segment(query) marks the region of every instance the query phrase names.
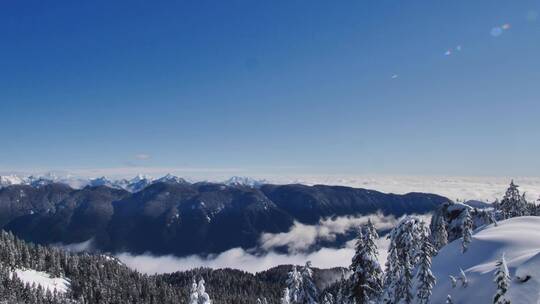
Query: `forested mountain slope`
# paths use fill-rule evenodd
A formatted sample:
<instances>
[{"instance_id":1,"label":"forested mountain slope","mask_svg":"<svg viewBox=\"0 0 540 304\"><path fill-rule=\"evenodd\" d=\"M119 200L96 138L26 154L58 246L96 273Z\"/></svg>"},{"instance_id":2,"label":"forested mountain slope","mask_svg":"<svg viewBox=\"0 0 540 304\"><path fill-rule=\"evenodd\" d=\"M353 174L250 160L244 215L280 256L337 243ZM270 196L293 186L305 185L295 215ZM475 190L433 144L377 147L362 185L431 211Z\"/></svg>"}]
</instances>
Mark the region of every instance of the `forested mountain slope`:
<instances>
[{"instance_id":1,"label":"forested mountain slope","mask_svg":"<svg viewBox=\"0 0 540 304\"><path fill-rule=\"evenodd\" d=\"M256 303L258 298L266 298L269 303L278 303L283 289L290 266L281 266L256 274L230 269L214 270L202 268L162 275L144 275L130 269L114 258L106 255L95 255L84 253L75 254L56 248L30 244L18 239L10 233L2 231L0 235L0 303L26 303L39 304L44 303L53 304L68 303L87 304L168 303L172 304L187 303L190 295L190 287L193 279L205 279L206 289L214 304L247 304ZM27 284L15 274L22 271L47 275L69 283L65 293L52 291L37 283ZM321 289L339 278L342 269L332 269L324 270L314 269L314 278Z\"/></svg>"},{"instance_id":2,"label":"forested mountain slope","mask_svg":"<svg viewBox=\"0 0 540 304\"><path fill-rule=\"evenodd\" d=\"M135 193L105 186L88 187L77 190L62 184L48 184L43 186L13 185L0 189L0 226L26 240L42 244L61 243L65 244L84 242L91 239L95 249L110 252L123 252L185 255L192 254L219 253L235 247L250 248L257 246L261 233L276 233L288 231L295 221L312 224L325 217L345 215L364 215L379 212L389 215L400 216L404 214L425 213L434 210L449 199L434 194L412 193L403 195L387 194L370 190L336 186L268 185L253 187L235 184L190 183L183 182L160 182L154 183Z\"/></svg>"}]
</instances>

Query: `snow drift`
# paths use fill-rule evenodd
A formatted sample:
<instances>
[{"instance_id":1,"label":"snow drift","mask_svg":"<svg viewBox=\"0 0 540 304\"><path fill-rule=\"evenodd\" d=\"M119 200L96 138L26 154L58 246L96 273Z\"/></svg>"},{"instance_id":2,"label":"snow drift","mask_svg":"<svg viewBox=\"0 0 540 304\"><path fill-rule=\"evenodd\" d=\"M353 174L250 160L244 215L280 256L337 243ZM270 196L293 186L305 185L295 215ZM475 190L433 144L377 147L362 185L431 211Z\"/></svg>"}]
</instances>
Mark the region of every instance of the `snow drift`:
<instances>
[{"instance_id":1,"label":"snow drift","mask_svg":"<svg viewBox=\"0 0 540 304\"><path fill-rule=\"evenodd\" d=\"M437 278L437 282L434 288L431 303L445 303L447 295L451 295L454 303L493 303L493 297L496 291L496 286L494 282L495 263L505 254L511 278L509 290L507 294L512 304L531 304L540 303L540 217L518 217L499 222L497 226L491 225L476 230L469 248L465 253L461 253L461 239L458 239L444 247L433 260L433 272ZM448 276L460 277L460 267L466 273L468 283L465 288L459 282L454 289Z\"/></svg>"}]
</instances>

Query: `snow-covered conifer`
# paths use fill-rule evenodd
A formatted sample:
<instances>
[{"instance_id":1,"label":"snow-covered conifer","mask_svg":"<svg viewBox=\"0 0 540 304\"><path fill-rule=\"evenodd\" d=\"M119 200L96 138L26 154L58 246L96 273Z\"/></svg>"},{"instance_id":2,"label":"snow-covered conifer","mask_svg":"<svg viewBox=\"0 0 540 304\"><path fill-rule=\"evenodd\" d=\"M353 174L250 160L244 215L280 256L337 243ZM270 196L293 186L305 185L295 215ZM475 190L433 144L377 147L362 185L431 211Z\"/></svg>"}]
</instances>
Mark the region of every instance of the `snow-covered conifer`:
<instances>
[{"instance_id":1,"label":"snow-covered conifer","mask_svg":"<svg viewBox=\"0 0 540 304\"><path fill-rule=\"evenodd\" d=\"M398 224L389 235L390 243L384 281L384 287L383 302L392 303L403 303L407 304L412 303L414 296L412 290L413 276L413 269L417 266L418 260L418 253L422 244L421 240L428 236L428 229L422 221L414 217L404 217Z\"/></svg>"},{"instance_id":2,"label":"snow-covered conifer","mask_svg":"<svg viewBox=\"0 0 540 304\"><path fill-rule=\"evenodd\" d=\"M428 237L424 237L420 251L419 256L419 262L417 276L417 298L419 304L428 304L431 296L433 287L436 282L436 277L432 274L431 267L432 263L431 259L435 251L435 250L431 244Z\"/></svg>"},{"instance_id":3,"label":"snow-covered conifer","mask_svg":"<svg viewBox=\"0 0 540 304\"><path fill-rule=\"evenodd\" d=\"M446 304L453 304L453 301L451 295L447 295Z\"/></svg>"},{"instance_id":4,"label":"snow-covered conifer","mask_svg":"<svg viewBox=\"0 0 540 304\"><path fill-rule=\"evenodd\" d=\"M463 216L462 229L462 253L466 252L471 242L472 238L473 223L471 215L468 208L465 208Z\"/></svg>"},{"instance_id":5,"label":"snow-covered conifer","mask_svg":"<svg viewBox=\"0 0 540 304\"><path fill-rule=\"evenodd\" d=\"M309 260L302 269L301 272L301 279L302 289L301 298L299 303L304 304L316 304L319 296L318 289L315 284L313 280L313 272L311 268L311 263Z\"/></svg>"},{"instance_id":6,"label":"snow-covered conifer","mask_svg":"<svg viewBox=\"0 0 540 304\"><path fill-rule=\"evenodd\" d=\"M528 204L524 196L520 195L519 186L515 184L512 180L508 189L507 189L502 201L498 205L499 209L501 212L504 219L521 216L528 215Z\"/></svg>"},{"instance_id":7,"label":"snow-covered conifer","mask_svg":"<svg viewBox=\"0 0 540 304\"><path fill-rule=\"evenodd\" d=\"M283 295L281 299L281 304L288 304L292 303L290 301L289 292L289 288L285 288L283 292Z\"/></svg>"},{"instance_id":8,"label":"snow-covered conifer","mask_svg":"<svg viewBox=\"0 0 540 304\"><path fill-rule=\"evenodd\" d=\"M339 286L335 301L336 304L348 304L349 302L349 295L348 295L346 290L348 290L347 281L345 277L345 273L342 269L341 278L339 282Z\"/></svg>"},{"instance_id":9,"label":"snow-covered conifer","mask_svg":"<svg viewBox=\"0 0 540 304\"><path fill-rule=\"evenodd\" d=\"M198 304L198 293L197 286L198 286L195 280L195 278L193 278L192 287L191 285L190 295L189 304Z\"/></svg>"},{"instance_id":10,"label":"snow-covered conifer","mask_svg":"<svg viewBox=\"0 0 540 304\"><path fill-rule=\"evenodd\" d=\"M370 220L359 232L356 243L356 252L352 260L350 268L352 272L351 281L351 300L355 300L358 304L374 302L382 293L382 277L383 273L377 258L378 252L375 242L378 238L377 231Z\"/></svg>"},{"instance_id":11,"label":"snow-covered conifer","mask_svg":"<svg viewBox=\"0 0 540 304\"><path fill-rule=\"evenodd\" d=\"M460 280L463 288L466 288L468 285L468 279L464 271L460 267Z\"/></svg>"},{"instance_id":12,"label":"snow-covered conifer","mask_svg":"<svg viewBox=\"0 0 540 304\"><path fill-rule=\"evenodd\" d=\"M495 277L494 281L497 286L497 290L495 295L493 299L493 304L508 304L511 302L505 297L509 287L509 282L510 280L509 273L505 258L503 254L500 260L496 264L497 268L495 272Z\"/></svg>"},{"instance_id":13,"label":"snow-covered conifer","mask_svg":"<svg viewBox=\"0 0 540 304\"><path fill-rule=\"evenodd\" d=\"M191 286L189 303L192 304L212 304L209 296L207 292L206 294L204 283L205 285L205 281L203 279L199 280L198 285L195 280L196 279L193 279L192 288Z\"/></svg>"},{"instance_id":14,"label":"snow-covered conifer","mask_svg":"<svg viewBox=\"0 0 540 304\"><path fill-rule=\"evenodd\" d=\"M452 288L455 288L457 285L457 281L456 277L455 277L451 275L449 275L449 277L451 284Z\"/></svg>"},{"instance_id":15,"label":"snow-covered conifer","mask_svg":"<svg viewBox=\"0 0 540 304\"><path fill-rule=\"evenodd\" d=\"M322 304L334 304L334 299L331 293L326 293L323 298ZM338 304L340 303L335 303Z\"/></svg>"},{"instance_id":16,"label":"snow-covered conifer","mask_svg":"<svg viewBox=\"0 0 540 304\"><path fill-rule=\"evenodd\" d=\"M435 225L435 229L434 233L432 237L433 241L433 245L437 251L441 249L443 247L448 243L448 238L447 225L445 217L442 214L437 217L437 221Z\"/></svg>"},{"instance_id":17,"label":"snow-covered conifer","mask_svg":"<svg viewBox=\"0 0 540 304\"><path fill-rule=\"evenodd\" d=\"M292 270L289 272L288 277L286 284L287 284L288 296L288 301L291 303L300 303L302 290L302 277L296 266L293 266Z\"/></svg>"}]
</instances>

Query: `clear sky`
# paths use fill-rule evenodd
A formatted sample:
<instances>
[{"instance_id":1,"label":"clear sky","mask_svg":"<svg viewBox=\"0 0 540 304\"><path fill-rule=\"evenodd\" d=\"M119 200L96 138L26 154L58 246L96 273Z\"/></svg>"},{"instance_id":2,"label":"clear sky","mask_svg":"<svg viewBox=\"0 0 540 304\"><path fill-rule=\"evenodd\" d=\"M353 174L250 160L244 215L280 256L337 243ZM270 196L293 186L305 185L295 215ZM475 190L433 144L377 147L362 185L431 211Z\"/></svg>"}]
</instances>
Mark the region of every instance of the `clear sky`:
<instances>
[{"instance_id":1,"label":"clear sky","mask_svg":"<svg viewBox=\"0 0 540 304\"><path fill-rule=\"evenodd\" d=\"M134 168L144 173L145 168L184 168L188 170L244 171L248 175L273 173L471 175L540 175L540 1L477 0L435 1L365 0L343 1L252 1L72 1L4 1L0 2L0 170L69 170L77 168Z\"/></svg>"}]
</instances>

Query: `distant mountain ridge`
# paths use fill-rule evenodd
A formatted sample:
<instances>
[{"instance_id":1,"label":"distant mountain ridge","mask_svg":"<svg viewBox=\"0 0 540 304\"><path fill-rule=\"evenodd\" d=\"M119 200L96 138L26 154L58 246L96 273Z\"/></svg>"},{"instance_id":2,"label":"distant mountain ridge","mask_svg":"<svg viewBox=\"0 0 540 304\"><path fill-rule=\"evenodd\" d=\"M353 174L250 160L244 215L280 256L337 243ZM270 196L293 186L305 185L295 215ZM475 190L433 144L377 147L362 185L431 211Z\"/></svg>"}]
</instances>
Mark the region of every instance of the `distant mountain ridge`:
<instances>
[{"instance_id":1,"label":"distant mountain ridge","mask_svg":"<svg viewBox=\"0 0 540 304\"><path fill-rule=\"evenodd\" d=\"M261 233L276 233L287 232L296 221L312 225L324 218L336 216L351 216L381 213L398 217L404 214L421 214L435 210L449 199L435 194L411 193L403 195L387 194L376 191L346 187L321 185L309 186L297 184L283 185L264 184L259 186L202 182L194 184L170 176L153 182L134 193L113 186L106 180L100 180L96 185L89 185L81 189L74 189L63 183L45 183L39 186L25 185L11 185L0 189L0 227L9 230L25 240L43 244L60 243L67 244L84 242L92 238L92 245L101 251L184 255L218 253L237 247L249 249L257 246ZM143 177L138 182L147 183Z\"/></svg>"},{"instance_id":2,"label":"distant mountain ridge","mask_svg":"<svg viewBox=\"0 0 540 304\"><path fill-rule=\"evenodd\" d=\"M0 188L15 185L28 185L34 187L40 187L54 183L64 184L76 189L81 189L88 186L94 187L99 186L106 186L111 188L122 189L133 193L140 191L152 184L162 182L176 184L189 183L184 179L174 175L168 174L162 177L155 179L147 175L138 175L130 179L110 179L104 176L96 178L88 178L69 176L59 177L53 174L48 174L40 176L31 176L8 175L0 176ZM228 185L240 185L254 187L259 187L269 182L261 180L240 176L234 176L221 183Z\"/></svg>"}]
</instances>

